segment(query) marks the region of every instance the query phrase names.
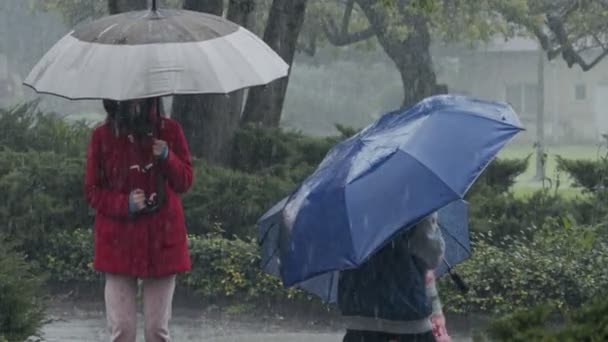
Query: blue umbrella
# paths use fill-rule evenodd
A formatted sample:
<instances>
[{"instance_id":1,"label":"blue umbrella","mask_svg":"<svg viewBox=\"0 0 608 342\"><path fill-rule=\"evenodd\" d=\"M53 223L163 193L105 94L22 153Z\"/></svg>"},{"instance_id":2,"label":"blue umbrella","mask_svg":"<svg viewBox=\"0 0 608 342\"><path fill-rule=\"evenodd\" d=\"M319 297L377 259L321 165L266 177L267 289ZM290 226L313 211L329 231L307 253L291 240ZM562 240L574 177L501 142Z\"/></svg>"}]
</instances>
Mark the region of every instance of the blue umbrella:
<instances>
[{"instance_id":1,"label":"blue umbrella","mask_svg":"<svg viewBox=\"0 0 608 342\"><path fill-rule=\"evenodd\" d=\"M458 200L439 210L438 220L446 243L444 257L444 261L435 271L437 277L451 271L451 267L467 259L471 254L468 224L468 204L462 200ZM285 198L268 211L258 222L262 259L262 268L267 273L280 277L280 256L286 246L288 232L283 224L283 210L289 199ZM319 297L327 303L335 303L337 298L339 271L332 271L294 285Z\"/></svg>"},{"instance_id":2,"label":"blue umbrella","mask_svg":"<svg viewBox=\"0 0 608 342\"><path fill-rule=\"evenodd\" d=\"M355 136L335 146L312 175L303 182L283 203L279 203L274 209L282 208L277 223L280 227L274 238L280 247L275 267L285 286L303 285L307 281L313 282L321 277L335 277L336 271L358 267L403 229L407 229L431 213L463 197L480 174L495 157L502 147L523 129L518 117L508 104L484 101L467 97L443 95L428 98L411 108L388 113Z\"/></svg>"}]
</instances>

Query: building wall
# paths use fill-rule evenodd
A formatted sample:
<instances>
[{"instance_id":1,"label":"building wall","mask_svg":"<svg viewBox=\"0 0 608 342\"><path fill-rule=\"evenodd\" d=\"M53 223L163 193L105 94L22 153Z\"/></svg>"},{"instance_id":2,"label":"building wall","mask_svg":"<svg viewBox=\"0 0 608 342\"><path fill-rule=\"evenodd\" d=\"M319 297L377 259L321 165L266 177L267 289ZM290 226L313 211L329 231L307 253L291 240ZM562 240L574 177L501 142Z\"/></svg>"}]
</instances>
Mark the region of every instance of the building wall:
<instances>
[{"instance_id":1,"label":"building wall","mask_svg":"<svg viewBox=\"0 0 608 342\"><path fill-rule=\"evenodd\" d=\"M568 143L597 142L601 134L608 131L608 61L600 63L588 72L584 72L578 67L568 68L563 60L556 58L553 62L545 61L544 71L545 87L544 95L545 119L545 135L548 141L555 143ZM440 80L448 84L451 92L462 93L492 100L500 100L510 102L509 91L514 95L519 84L521 89L520 104L511 103L516 108L528 130L520 139L532 143L536 138L537 93L539 56L538 51L494 51L492 52L472 52L459 56L459 69L457 73L444 73L439 75ZM603 86L598 90L598 86Z\"/></svg>"}]
</instances>

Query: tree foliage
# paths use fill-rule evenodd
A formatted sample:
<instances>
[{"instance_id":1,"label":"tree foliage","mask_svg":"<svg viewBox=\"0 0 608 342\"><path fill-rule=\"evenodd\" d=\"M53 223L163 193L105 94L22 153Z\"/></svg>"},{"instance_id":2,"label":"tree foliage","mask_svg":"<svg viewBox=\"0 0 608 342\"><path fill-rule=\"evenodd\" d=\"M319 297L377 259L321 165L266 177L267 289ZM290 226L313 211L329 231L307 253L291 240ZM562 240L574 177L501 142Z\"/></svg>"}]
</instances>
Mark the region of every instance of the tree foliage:
<instances>
[{"instance_id":1,"label":"tree foliage","mask_svg":"<svg viewBox=\"0 0 608 342\"><path fill-rule=\"evenodd\" d=\"M521 35L535 38L546 53L549 60L560 57L571 67L577 65L584 71L588 71L608 55L608 2L600 0L466 0L457 2L446 0L428 0L437 3L432 13L434 17L446 18L442 31L446 37L454 39L471 38L475 39L487 37L491 34L501 33L507 38L517 35Z\"/></svg>"}]
</instances>

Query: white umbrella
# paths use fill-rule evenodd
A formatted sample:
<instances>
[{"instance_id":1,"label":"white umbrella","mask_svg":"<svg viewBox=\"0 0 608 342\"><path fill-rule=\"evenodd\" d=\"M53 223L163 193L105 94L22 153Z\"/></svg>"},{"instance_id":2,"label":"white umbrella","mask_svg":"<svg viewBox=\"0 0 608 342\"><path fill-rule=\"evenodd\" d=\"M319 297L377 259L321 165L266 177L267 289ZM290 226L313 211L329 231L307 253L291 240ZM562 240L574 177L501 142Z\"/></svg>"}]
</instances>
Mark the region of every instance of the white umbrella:
<instances>
[{"instance_id":1,"label":"white umbrella","mask_svg":"<svg viewBox=\"0 0 608 342\"><path fill-rule=\"evenodd\" d=\"M123 100L181 94L228 93L239 89L265 84L287 75L289 67L274 51L255 35L244 28L221 17L192 11L158 9L154 4L151 10L130 12L106 17L78 27L55 44L31 71L24 83L40 93L47 93L71 99L104 99Z\"/></svg>"}]
</instances>

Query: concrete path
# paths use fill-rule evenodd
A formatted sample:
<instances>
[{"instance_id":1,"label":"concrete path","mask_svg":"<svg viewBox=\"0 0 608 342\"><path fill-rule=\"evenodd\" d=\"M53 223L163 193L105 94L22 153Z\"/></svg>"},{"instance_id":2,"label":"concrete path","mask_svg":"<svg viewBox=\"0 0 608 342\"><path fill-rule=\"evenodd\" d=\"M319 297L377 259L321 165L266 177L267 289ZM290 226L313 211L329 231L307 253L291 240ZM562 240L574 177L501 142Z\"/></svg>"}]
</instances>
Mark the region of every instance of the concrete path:
<instances>
[{"instance_id":1,"label":"concrete path","mask_svg":"<svg viewBox=\"0 0 608 342\"><path fill-rule=\"evenodd\" d=\"M327 325L323 326L299 321L293 321L289 322L279 317L271 318L259 318L231 316L217 317L209 318L210 315L191 309L174 309L174 317L171 327L174 342L206 341L215 342L277 342L281 341L306 342L312 341L321 342L340 342L344 331L339 327ZM49 321L44 327L42 333L42 341L51 342L108 342L107 337L103 309L101 304L81 306L69 303L55 303L48 309ZM451 328L451 332L455 342L472 341L467 332ZM141 318L140 316L138 342L143 342Z\"/></svg>"}]
</instances>

